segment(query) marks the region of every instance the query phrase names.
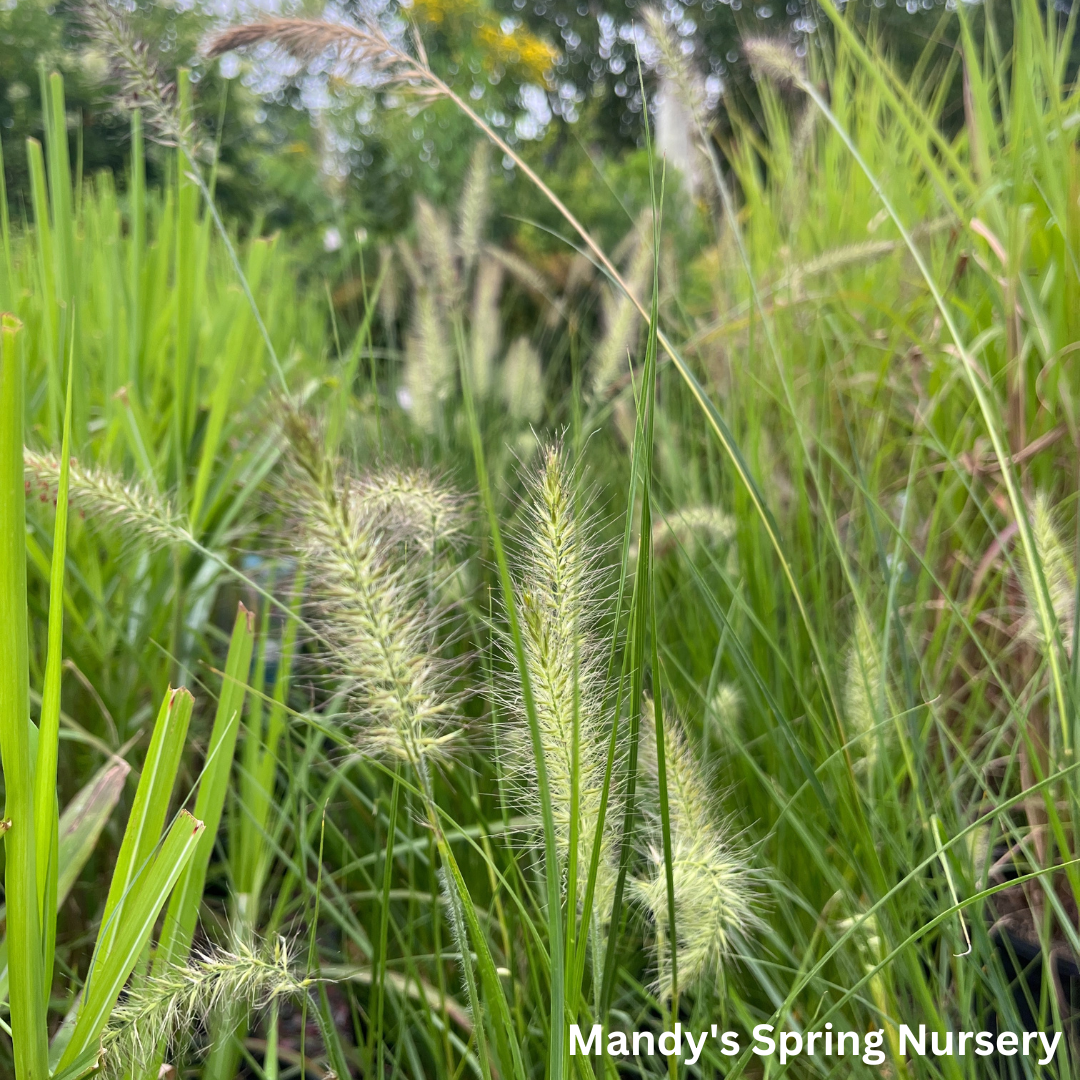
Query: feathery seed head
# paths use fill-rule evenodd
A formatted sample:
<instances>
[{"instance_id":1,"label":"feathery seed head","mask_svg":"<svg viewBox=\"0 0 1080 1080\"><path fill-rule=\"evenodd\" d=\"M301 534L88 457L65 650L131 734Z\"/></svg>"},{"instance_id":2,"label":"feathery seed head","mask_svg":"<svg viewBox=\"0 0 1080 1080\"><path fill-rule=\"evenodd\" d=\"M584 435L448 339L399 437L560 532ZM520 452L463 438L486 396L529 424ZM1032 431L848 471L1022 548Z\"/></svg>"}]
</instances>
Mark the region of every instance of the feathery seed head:
<instances>
[{"instance_id":1,"label":"feathery seed head","mask_svg":"<svg viewBox=\"0 0 1080 1080\"><path fill-rule=\"evenodd\" d=\"M1076 571L1072 558L1060 538L1053 509L1045 492L1038 492L1035 497L1031 512L1031 524L1036 550L1058 627L1058 632L1067 652L1071 657L1076 618ZM1051 647L1036 616L1035 584L1025 572L1023 579L1024 590L1028 598L1029 613L1025 619L1023 636L1044 648Z\"/></svg>"},{"instance_id":2,"label":"feathery seed head","mask_svg":"<svg viewBox=\"0 0 1080 1080\"><path fill-rule=\"evenodd\" d=\"M489 196L490 149L487 140L480 140L475 145L462 193L458 221L458 247L462 255L465 271L470 270L480 250L488 208Z\"/></svg>"},{"instance_id":3,"label":"feathery seed head","mask_svg":"<svg viewBox=\"0 0 1080 1080\"><path fill-rule=\"evenodd\" d=\"M881 709L881 696L883 688L883 677L879 646L872 626L860 613L856 619L856 627L846 650L846 674L844 686L844 710L851 737L867 734L875 725ZM859 748L869 756L873 754L875 741L868 738L860 741Z\"/></svg>"},{"instance_id":4,"label":"feathery seed head","mask_svg":"<svg viewBox=\"0 0 1080 1080\"><path fill-rule=\"evenodd\" d=\"M717 816L707 778L691 748L679 720L666 713L664 725L664 746L668 794L675 907L677 976L679 987L690 987L720 967L736 939L747 934L760 922L754 910L754 873L743 854L734 845L727 828ZM657 936L658 974L654 989L665 998L672 994L671 959L667 940L668 900L666 874L658 811L652 812L652 836L646 854L649 870L647 877L634 883L635 894L653 919ZM654 712L651 700L643 703L641 735L643 765L652 782L656 782L657 759Z\"/></svg>"},{"instance_id":5,"label":"feathery seed head","mask_svg":"<svg viewBox=\"0 0 1080 1080\"><path fill-rule=\"evenodd\" d=\"M639 343L643 319L633 303L624 293L608 293L603 309L604 332L594 352L592 389L595 396L603 397L625 374ZM626 277L631 292L640 297L645 294L653 272L653 246L651 211L643 214L633 230L623 241L623 246L629 246L631 251Z\"/></svg>"},{"instance_id":6,"label":"feathery seed head","mask_svg":"<svg viewBox=\"0 0 1080 1080\"><path fill-rule=\"evenodd\" d=\"M379 522L386 535L398 535L408 540L414 539L420 546L428 548L438 543L453 543L459 538L464 527L461 498L458 493L440 483L426 470L391 467L378 473L368 474L353 482L349 488L350 514L358 520Z\"/></svg>"},{"instance_id":7,"label":"feathery seed head","mask_svg":"<svg viewBox=\"0 0 1080 1080\"><path fill-rule=\"evenodd\" d=\"M112 77L120 84L124 107L141 109L161 142L167 145L185 145L189 153L194 150L192 126L183 124L177 105L175 87L160 74L146 44L137 38L121 12L108 0L82 0L80 9L81 21L88 34L101 48L108 60Z\"/></svg>"},{"instance_id":8,"label":"feathery seed head","mask_svg":"<svg viewBox=\"0 0 1080 1080\"><path fill-rule=\"evenodd\" d=\"M452 385L454 373L452 354L444 334L441 309L431 290L422 287L417 293L414 302L412 325L406 339L405 385L411 402L410 413L413 422L421 429L430 433L435 431L438 424L442 404Z\"/></svg>"},{"instance_id":9,"label":"feathery seed head","mask_svg":"<svg viewBox=\"0 0 1080 1080\"><path fill-rule=\"evenodd\" d=\"M712 504L686 507L672 512L653 526L653 548L657 558L677 547L691 548L698 542L709 545L717 545L729 543L734 539L737 526L734 517Z\"/></svg>"},{"instance_id":10,"label":"feathery seed head","mask_svg":"<svg viewBox=\"0 0 1080 1080\"><path fill-rule=\"evenodd\" d=\"M153 548L190 540L190 533L174 509L164 500L152 494L136 483L127 481L103 469L83 466L72 457L69 466L69 498L72 505L91 517L116 528L132 537L146 540ZM40 454L27 448L24 452L24 471L29 491L38 490L45 501L55 501L60 475L60 462L53 454Z\"/></svg>"},{"instance_id":11,"label":"feathery seed head","mask_svg":"<svg viewBox=\"0 0 1080 1080\"><path fill-rule=\"evenodd\" d=\"M750 37L743 40L743 45L750 64L754 70L782 86L789 85L802 85L805 81L805 75L802 63L790 46L778 39L763 37Z\"/></svg>"},{"instance_id":12,"label":"feathery seed head","mask_svg":"<svg viewBox=\"0 0 1080 1080\"><path fill-rule=\"evenodd\" d=\"M695 123L702 124L705 112L705 89L700 74L693 69L689 58L678 45L669 25L665 21L662 13L655 8L649 7L644 10L644 17L649 33L654 40L659 51L661 71L676 88L680 101Z\"/></svg>"},{"instance_id":13,"label":"feathery seed head","mask_svg":"<svg viewBox=\"0 0 1080 1080\"><path fill-rule=\"evenodd\" d=\"M418 248L420 261L427 271L439 309L443 313L454 310L458 302L461 285L454 253L454 242L450 224L444 213L435 209L429 201L422 197L417 197L415 216L419 241Z\"/></svg>"},{"instance_id":14,"label":"feathery seed head","mask_svg":"<svg viewBox=\"0 0 1080 1080\"><path fill-rule=\"evenodd\" d=\"M434 652L439 622L423 603L421 584L401 556L401 540L410 536L434 536L435 522L449 528L454 508L452 497L418 475L399 474L383 485L371 478L358 484L336 476L332 465L304 459L311 449L301 438L292 448L301 465L290 495L302 530L301 550L307 559L316 621L331 650L329 661L346 683L350 705L359 725L359 745L369 753L403 759L419 769L428 757L442 755L456 735L454 697L449 693L446 667ZM418 520L426 514L431 515L424 526Z\"/></svg>"},{"instance_id":15,"label":"feathery seed head","mask_svg":"<svg viewBox=\"0 0 1080 1080\"><path fill-rule=\"evenodd\" d=\"M214 58L231 51L270 42L301 63L311 64L333 54L344 67L362 67L381 77L380 88L385 89L409 90L426 97L440 96L441 92L421 54L416 59L388 37L385 31L371 19L358 25L314 19L292 18L270 18L262 21L231 27L211 37L203 49L207 58Z\"/></svg>"},{"instance_id":16,"label":"feathery seed head","mask_svg":"<svg viewBox=\"0 0 1080 1080\"><path fill-rule=\"evenodd\" d=\"M493 374L493 363L500 346L502 330L499 308L504 272L502 265L489 257L485 256L480 259L475 282L470 332L469 371L472 390L478 399L486 398L492 390Z\"/></svg>"},{"instance_id":17,"label":"feathery seed head","mask_svg":"<svg viewBox=\"0 0 1080 1080\"><path fill-rule=\"evenodd\" d=\"M542 448L539 469L533 480L518 572L521 601L525 660L535 702L544 764L548 780L560 862L564 865L569 853L575 769L577 778L578 818L578 903L583 898L597 832L605 767L602 681L591 610L596 585L587 532L575 513L573 476L558 444ZM611 790L600 840L592 932L598 936L611 905L617 873L615 823L620 818L620 796ZM519 686L510 688L511 704L519 719L518 743L522 773L527 786L535 771ZM577 760L574 756L575 696L577 711Z\"/></svg>"},{"instance_id":18,"label":"feathery seed head","mask_svg":"<svg viewBox=\"0 0 1080 1080\"><path fill-rule=\"evenodd\" d=\"M114 1012L102 1040L107 1071L120 1076L134 1065L146 1068L163 1045L175 1053L183 1052L199 1033L208 1029L210 1017L239 1002L260 1011L276 1000L301 997L308 992L309 981L295 971L286 940L278 937L272 951L257 949L238 941L228 949L211 950L185 964L170 966L132 986Z\"/></svg>"},{"instance_id":19,"label":"feathery seed head","mask_svg":"<svg viewBox=\"0 0 1080 1080\"><path fill-rule=\"evenodd\" d=\"M709 704L709 710L713 727L720 738L728 737L732 731L737 731L743 706L743 698L740 689L734 684L726 682L719 682Z\"/></svg>"}]
</instances>

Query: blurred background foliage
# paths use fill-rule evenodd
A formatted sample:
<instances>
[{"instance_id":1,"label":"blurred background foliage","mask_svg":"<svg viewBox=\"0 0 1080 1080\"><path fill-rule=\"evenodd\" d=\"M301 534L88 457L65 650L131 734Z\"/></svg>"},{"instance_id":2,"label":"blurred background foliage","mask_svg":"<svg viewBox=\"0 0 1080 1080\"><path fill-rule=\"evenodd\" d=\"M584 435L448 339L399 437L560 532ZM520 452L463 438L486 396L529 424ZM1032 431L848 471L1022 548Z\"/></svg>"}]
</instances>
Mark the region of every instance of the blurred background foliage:
<instances>
[{"instance_id":1,"label":"blurred background foliage","mask_svg":"<svg viewBox=\"0 0 1080 1080\"><path fill-rule=\"evenodd\" d=\"M135 31L154 45L157 65L166 73L190 67L207 159L213 159L216 198L224 216L243 233L282 233L311 273L337 283L358 275L360 244L390 238L409 223L417 194L441 204L460 190L474 136L468 121L445 102L420 110L379 109L374 91L358 93L332 70L300 70L268 52L207 63L199 45L211 29L256 10L249 5L133 0L126 8ZM642 99L635 48L641 48L647 95L655 107L656 70L636 0L607 3L556 0L408 0L399 8L384 1L374 5L379 18L396 26L409 18L421 33L436 72L472 102L551 182L608 245L622 236L648 198L643 148ZM7 187L14 215L30 217L25 139L41 137L42 72L58 70L64 77L73 166L84 177L108 169L123 187L130 151L127 120L118 109L107 61L82 31L77 3L9 0L0 9L0 134L4 142ZM664 13L704 77L710 106L724 98L757 111L756 87L738 42L748 32L784 33L799 52L828 46L812 7L804 1L694 0L686 5L669 0ZM565 248L542 231L560 227L549 206L503 162L504 183L491 187L496 235L533 257ZM947 12L933 0L859 0L858 18L875 30L902 69L913 65ZM152 149L147 164L149 185L162 183L165 155ZM348 1L326 9L329 16L357 17L373 7ZM955 108L942 110L962 116L959 80L954 81ZM718 111L721 140L727 110Z\"/></svg>"}]
</instances>

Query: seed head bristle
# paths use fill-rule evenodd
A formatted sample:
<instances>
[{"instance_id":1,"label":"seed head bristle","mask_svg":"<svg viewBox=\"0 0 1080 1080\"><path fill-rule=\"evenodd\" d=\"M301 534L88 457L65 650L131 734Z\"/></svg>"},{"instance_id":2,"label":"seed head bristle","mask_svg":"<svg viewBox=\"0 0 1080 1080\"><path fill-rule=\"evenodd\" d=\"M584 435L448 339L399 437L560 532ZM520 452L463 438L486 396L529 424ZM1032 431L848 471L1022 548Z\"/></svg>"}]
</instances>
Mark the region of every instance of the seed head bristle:
<instances>
[{"instance_id":1,"label":"seed head bristle","mask_svg":"<svg viewBox=\"0 0 1080 1080\"><path fill-rule=\"evenodd\" d=\"M759 37L744 38L743 46L750 64L754 70L782 86L791 85L802 85L805 81L805 73L802 63L794 51L787 43L775 38Z\"/></svg>"},{"instance_id":2,"label":"seed head bristle","mask_svg":"<svg viewBox=\"0 0 1080 1080\"><path fill-rule=\"evenodd\" d=\"M351 504L350 512L357 520L378 521L388 535L401 535L407 540L415 539L422 547L429 547L436 543L455 543L465 526L462 517L462 500L456 492L441 484L428 472L418 469L389 468L360 478L352 483L349 493Z\"/></svg>"},{"instance_id":3,"label":"seed head bristle","mask_svg":"<svg viewBox=\"0 0 1080 1080\"><path fill-rule=\"evenodd\" d=\"M572 751L576 681L578 717L578 903L583 898L598 825L605 765L601 677L591 611L595 589L595 575L586 529L575 512L572 477L560 447L543 447L539 471L532 482L527 529L519 570L525 660L534 697L560 859L564 866L569 852L574 760ZM598 936L611 905L617 872L615 823L620 817L620 796L612 789L605 815L592 909L596 914L589 932ZM511 703L519 719L519 743L523 758L532 753L525 731L525 713L519 690L512 691ZM535 766L525 766L527 777Z\"/></svg>"},{"instance_id":4,"label":"seed head bristle","mask_svg":"<svg viewBox=\"0 0 1080 1080\"><path fill-rule=\"evenodd\" d=\"M454 310L458 302L461 285L454 253L454 243L451 226L445 214L435 209L427 199L419 196L416 200L416 220L419 260L427 271L427 280L436 298L440 311L444 313Z\"/></svg>"},{"instance_id":5,"label":"seed head bristle","mask_svg":"<svg viewBox=\"0 0 1080 1080\"><path fill-rule=\"evenodd\" d=\"M668 795L675 908L677 981L680 988L690 987L720 968L737 938L744 936L760 922L755 912L755 874L742 853L733 844L728 827L718 818L707 779L678 720L665 711L664 744ZM664 998L672 995L672 966L667 938L668 902L666 871L657 811L652 814L652 836L646 854L649 876L635 883L635 893L653 920L657 937L657 977L654 989ZM655 783L657 764L653 702L645 701L641 721L642 763Z\"/></svg>"},{"instance_id":6,"label":"seed head bristle","mask_svg":"<svg viewBox=\"0 0 1080 1080\"><path fill-rule=\"evenodd\" d=\"M360 25L304 18L274 18L232 27L213 35L203 48L207 58L216 58L228 52L270 42L301 63L311 64L329 54L335 54L341 62L348 65L363 65L383 76L383 86L396 85L413 80L430 83L430 74L421 60L417 60L392 41L377 23L369 20Z\"/></svg>"},{"instance_id":7,"label":"seed head bristle","mask_svg":"<svg viewBox=\"0 0 1080 1080\"><path fill-rule=\"evenodd\" d=\"M868 734L875 725L881 711L881 697L883 686L882 666L878 642L871 624L861 614L856 617L856 626L846 650L846 674L844 686L844 712L852 737ZM873 742L868 739L860 740L859 750L872 755Z\"/></svg>"},{"instance_id":8,"label":"seed head bristle","mask_svg":"<svg viewBox=\"0 0 1080 1080\"><path fill-rule=\"evenodd\" d=\"M1045 492L1037 492L1031 511L1031 523L1035 546L1057 624L1058 632L1068 654L1072 654L1076 615L1076 570L1072 559L1060 538L1053 509ZM1025 618L1023 633L1026 638L1046 648L1051 646L1036 616L1035 585L1025 573L1023 580L1025 593L1028 597L1029 615Z\"/></svg>"},{"instance_id":9,"label":"seed head bristle","mask_svg":"<svg viewBox=\"0 0 1080 1080\"><path fill-rule=\"evenodd\" d=\"M234 943L230 949L213 949L184 964L168 967L134 984L114 1011L102 1038L106 1074L120 1076L135 1066L147 1068L164 1047L174 1053L183 1053L201 1032L208 1030L210 1018L239 1002L254 1010L263 1010L276 1000L304 997L310 982L295 971L286 941L278 937L272 952L260 951L241 943Z\"/></svg>"},{"instance_id":10,"label":"seed head bristle","mask_svg":"<svg viewBox=\"0 0 1080 1080\"><path fill-rule=\"evenodd\" d=\"M412 316L412 324L406 338L405 349L405 385L411 401L411 418L418 427L429 433L436 429L442 404L453 384L454 368L451 350L445 338L441 308L432 290L422 286L415 295Z\"/></svg>"},{"instance_id":11,"label":"seed head bristle","mask_svg":"<svg viewBox=\"0 0 1080 1080\"><path fill-rule=\"evenodd\" d=\"M633 302L621 292L609 294L603 308L604 331L594 355L592 388L594 395L602 398L625 373L639 342L642 326L642 318ZM653 240L651 224L651 213L646 213L640 220L628 239L632 239L631 251L626 278L632 294L639 296L646 291L653 269Z\"/></svg>"},{"instance_id":12,"label":"seed head bristle","mask_svg":"<svg viewBox=\"0 0 1080 1080\"><path fill-rule=\"evenodd\" d=\"M86 468L73 458L69 464L69 498L72 506L94 519L107 523L134 538L141 538L154 547L191 541L191 533L170 504L133 481L127 481L101 468ZM28 491L37 491L42 501L55 501L60 475L60 462L54 455L38 453L27 448L24 452L24 471Z\"/></svg>"},{"instance_id":13,"label":"seed head bristle","mask_svg":"<svg viewBox=\"0 0 1080 1080\"><path fill-rule=\"evenodd\" d=\"M680 101L696 125L703 125L705 109L705 91L701 75L694 70L689 58L676 43L671 27L665 22L662 12L649 6L643 13L647 28L659 51L662 71L676 88Z\"/></svg>"},{"instance_id":14,"label":"seed head bristle","mask_svg":"<svg viewBox=\"0 0 1080 1080\"><path fill-rule=\"evenodd\" d=\"M304 459L313 452L303 438L292 443L299 468L290 493L302 533L301 552L307 559L317 625L331 649L329 661L345 682L361 748L374 755L403 759L420 769L428 758L443 755L459 732L454 724L455 700L448 690L446 670L434 651L438 625L434 615L424 608L421 585L401 557L402 521L424 506L447 525L450 521L447 499L400 473L383 491L341 478L329 463Z\"/></svg>"},{"instance_id":15,"label":"seed head bristle","mask_svg":"<svg viewBox=\"0 0 1080 1080\"><path fill-rule=\"evenodd\" d=\"M732 732L737 732L743 707L743 697L738 685L726 682L719 682L708 706L714 731L721 739L730 738Z\"/></svg>"},{"instance_id":16,"label":"seed head bristle","mask_svg":"<svg viewBox=\"0 0 1080 1080\"><path fill-rule=\"evenodd\" d=\"M141 109L160 141L168 145L185 145L189 153L194 152L193 129L182 122L177 104L175 86L159 72L148 46L136 36L123 14L108 0L82 0L79 11L85 31L102 49L109 62L112 77L120 84L124 107Z\"/></svg>"},{"instance_id":17,"label":"seed head bristle","mask_svg":"<svg viewBox=\"0 0 1080 1080\"><path fill-rule=\"evenodd\" d=\"M489 205L489 184L490 152L487 140L481 140L475 145L462 192L458 221L458 247L462 255L465 271L469 271L475 262L480 249Z\"/></svg>"},{"instance_id":18,"label":"seed head bristle","mask_svg":"<svg viewBox=\"0 0 1080 1080\"><path fill-rule=\"evenodd\" d=\"M737 524L733 517L720 508L712 505L686 507L672 512L654 524L652 538L654 553L658 557L668 553L677 546L689 548L697 542L708 544L729 544L735 537Z\"/></svg>"}]
</instances>

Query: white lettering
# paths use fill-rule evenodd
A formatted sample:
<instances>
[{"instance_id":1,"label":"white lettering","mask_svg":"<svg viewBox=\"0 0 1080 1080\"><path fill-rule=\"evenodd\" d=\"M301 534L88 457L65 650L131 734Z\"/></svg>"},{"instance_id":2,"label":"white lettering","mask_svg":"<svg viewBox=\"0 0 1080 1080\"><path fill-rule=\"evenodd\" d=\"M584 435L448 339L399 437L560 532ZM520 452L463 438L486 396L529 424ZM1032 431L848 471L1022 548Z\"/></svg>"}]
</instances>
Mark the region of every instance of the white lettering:
<instances>
[{"instance_id":1,"label":"white lettering","mask_svg":"<svg viewBox=\"0 0 1080 1080\"><path fill-rule=\"evenodd\" d=\"M753 1031L753 1035L755 1042L759 1042L766 1048L758 1049L755 1045L753 1052L758 1056L767 1056L773 1054L776 1048L776 1044L774 1040L768 1037L768 1033L774 1032L774 1026L766 1024L762 1024L755 1027Z\"/></svg>"},{"instance_id":2,"label":"white lettering","mask_svg":"<svg viewBox=\"0 0 1080 1080\"><path fill-rule=\"evenodd\" d=\"M1045 1059L1040 1059L1038 1064L1043 1065L1050 1063L1053 1059L1062 1033L1059 1031L1054 1034L1052 1043L1048 1041L1044 1033L1040 1033L1040 1039L1046 1052Z\"/></svg>"},{"instance_id":3,"label":"white lettering","mask_svg":"<svg viewBox=\"0 0 1080 1080\"><path fill-rule=\"evenodd\" d=\"M708 1032L703 1030L700 1034L700 1038L699 1043L695 1044L693 1035L690 1031L686 1031L686 1038L692 1052L692 1056L687 1059L687 1064L692 1065L696 1063L703 1049L706 1040L708 1036Z\"/></svg>"},{"instance_id":4,"label":"white lettering","mask_svg":"<svg viewBox=\"0 0 1080 1080\"><path fill-rule=\"evenodd\" d=\"M573 1057L579 1052L585 1055L592 1054L597 1055L601 1053L602 1026L598 1023L592 1026L587 1044L582 1037L580 1027L576 1024L570 1024L570 1053Z\"/></svg>"},{"instance_id":5,"label":"white lettering","mask_svg":"<svg viewBox=\"0 0 1080 1080\"><path fill-rule=\"evenodd\" d=\"M926 1029L924 1024L919 1026L919 1036L917 1040L909 1027L905 1024L901 1024L899 1030L899 1051L902 1056L907 1055L907 1044L909 1040L914 1050L921 1056L925 1056L926 1048Z\"/></svg>"}]
</instances>

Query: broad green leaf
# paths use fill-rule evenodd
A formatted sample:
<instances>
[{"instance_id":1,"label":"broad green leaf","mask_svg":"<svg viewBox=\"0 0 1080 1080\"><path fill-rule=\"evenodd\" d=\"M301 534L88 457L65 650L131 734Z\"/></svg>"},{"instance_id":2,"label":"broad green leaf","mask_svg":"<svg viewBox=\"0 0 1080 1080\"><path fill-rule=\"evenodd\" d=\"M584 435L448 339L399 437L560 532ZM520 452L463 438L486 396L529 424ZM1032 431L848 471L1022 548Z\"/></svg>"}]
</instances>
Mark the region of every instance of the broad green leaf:
<instances>
[{"instance_id":1,"label":"broad green leaf","mask_svg":"<svg viewBox=\"0 0 1080 1080\"><path fill-rule=\"evenodd\" d=\"M121 759L108 763L86 784L64 810L59 822L57 894L57 907L65 901L94 848L102 830L120 797L130 766ZM0 945L0 1002L7 999L8 990L7 938Z\"/></svg>"},{"instance_id":2,"label":"broad green leaf","mask_svg":"<svg viewBox=\"0 0 1080 1080\"><path fill-rule=\"evenodd\" d=\"M159 842L166 817L185 741L193 703L192 695L184 687L166 691L157 719L114 871L102 919L102 924L95 950L95 966L106 958L127 916L126 907L128 895L139 879Z\"/></svg>"},{"instance_id":3,"label":"broad green leaf","mask_svg":"<svg viewBox=\"0 0 1080 1080\"><path fill-rule=\"evenodd\" d=\"M206 827L198 848L170 901L154 965L174 963L186 958L193 936L206 877L228 788L240 717L243 706L254 639L252 613L239 604L227 658L224 678L194 812Z\"/></svg>"},{"instance_id":4,"label":"broad green leaf","mask_svg":"<svg viewBox=\"0 0 1080 1080\"><path fill-rule=\"evenodd\" d=\"M149 938L161 908L195 849L204 830L203 824L183 809L177 816L158 852L125 899L123 916L107 956L97 955L88 977L81 1006L71 1039L58 1064L60 1071L75 1062L86 1050L98 1042L121 992Z\"/></svg>"},{"instance_id":5,"label":"broad green leaf","mask_svg":"<svg viewBox=\"0 0 1080 1080\"><path fill-rule=\"evenodd\" d=\"M12 822L5 836L5 891L11 985L10 1018L17 1080L44 1080L47 1074L47 1035L42 945L38 903L29 698L25 531L25 495L22 471L23 373L17 337L22 325L11 315L0 315L0 624L4 629L0 636L0 752L6 791L5 819Z\"/></svg>"}]
</instances>

